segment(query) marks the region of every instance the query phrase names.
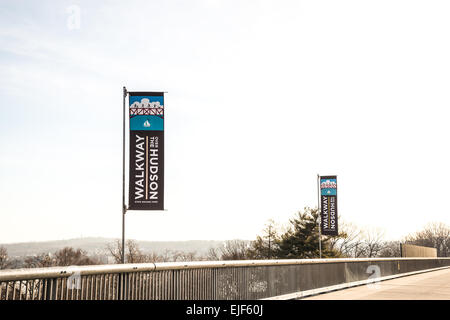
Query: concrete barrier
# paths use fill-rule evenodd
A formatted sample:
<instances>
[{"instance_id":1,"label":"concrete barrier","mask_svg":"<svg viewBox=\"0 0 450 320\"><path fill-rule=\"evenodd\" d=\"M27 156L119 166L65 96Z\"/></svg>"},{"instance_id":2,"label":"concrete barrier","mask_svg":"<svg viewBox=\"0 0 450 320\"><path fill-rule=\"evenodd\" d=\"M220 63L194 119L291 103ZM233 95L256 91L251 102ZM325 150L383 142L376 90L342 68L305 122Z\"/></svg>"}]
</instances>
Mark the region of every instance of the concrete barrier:
<instances>
[{"instance_id":1,"label":"concrete barrier","mask_svg":"<svg viewBox=\"0 0 450 320\"><path fill-rule=\"evenodd\" d=\"M437 250L438 249L429 247L421 246L406 244L401 244L401 256L404 257L437 257Z\"/></svg>"}]
</instances>

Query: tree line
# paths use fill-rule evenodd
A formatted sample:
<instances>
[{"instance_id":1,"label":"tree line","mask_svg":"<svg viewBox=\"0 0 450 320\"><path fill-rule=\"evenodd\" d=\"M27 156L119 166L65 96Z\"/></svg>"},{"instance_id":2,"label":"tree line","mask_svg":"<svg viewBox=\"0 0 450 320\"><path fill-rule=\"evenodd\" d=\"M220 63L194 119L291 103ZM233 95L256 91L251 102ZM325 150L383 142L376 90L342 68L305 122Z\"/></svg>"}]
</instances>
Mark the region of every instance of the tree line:
<instances>
[{"instance_id":1,"label":"tree line","mask_svg":"<svg viewBox=\"0 0 450 320\"><path fill-rule=\"evenodd\" d=\"M144 252L135 240L127 240L125 248L125 257L126 263L146 263L187 261L246 260L271 259L306 259L319 257L319 213L317 208L306 207L302 210L297 212L288 222L284 228L277 226L273 220L269 220L260 234L253 241L237 240L226 241L221 248L210 248L207 254L200 255L196 252L171 251L167 250L161 254L153 252ZM383 232L379 229L365 229L340 220L340 232L336 237L322 236L322 258L329 258L396 257L401 257L400 243L405 243L436 248L438 257L450 257L450 229L445 223L430 223L421 230L405 237L400 241L385 241ZM0 246L0 269L29 268L60 266L104 264L99 258L89 256L85 250L66 247L53 253L43 253L20 260L10 258L5 248ZM122 251L122 243L118 240L114 243L110 243L105 249L113 263L121 263Z\"/></svg>"},{"instance_id":2,"label":"tree line","mask_svg":"<svg viewBox=\"0 0 450 320\"><path fill-rule=\"evenodd\" d=\"M299 211L290 219L286 228L277 227L273 220L269 220L262 232L254 241L248 242L237 240L227 242L223 248L217 249L210 249L208 257L212 260L276 259L300 259L319 258L319 212L317 208L305 207L303 211ZM450 227L442 223L430 223L421 230L408 235L401 240L395 241L384 241L384 232L378 228L362 228L354 224L339 220L340 230L338 236L331 237L327 236L321 236L322 257L326 258L401 257L400 243L404 243L437 248L438 257L450 257Z\"/></svg>"},{"instance_id":3,"label":"tree line","mask_svg":"<svg viewBox=\"0 0 450 320\"><path fill-rule=\"evenodd\" d=\"M257 236L255 240L245 245L241 242L230 243L226 250L221 249L216 256L223 260L246 259L308 259L320 257L319 242L319 213L317 208L312 208L306 207L303 211L299 211L289 220L288 224L284 229L277 226L273 220L269 220L262 232L262 234ZM373 257L378 255L383 247L382 242L382 232L375 230L365 231L352 224L341 223L339 235L335 237L323 236L321 238L322 258L328 258L351 257Z\"/></svg>"},{"instance_id":4,"label":"tree line","mask_svg":"<svg viewBox=\"0 0 450 320\"><path fill-rule=\"evenodd\" d=\"M84 250L71 248L72 247L66 247L53 253L43 253L33 256L26 257L24 260L9 258L7 251L4 247L0 247L0 269L30 268L50 267L57 266L86 265L100 264L100 261L93 257L90 257Z\"/></svg>"}]
</instances>

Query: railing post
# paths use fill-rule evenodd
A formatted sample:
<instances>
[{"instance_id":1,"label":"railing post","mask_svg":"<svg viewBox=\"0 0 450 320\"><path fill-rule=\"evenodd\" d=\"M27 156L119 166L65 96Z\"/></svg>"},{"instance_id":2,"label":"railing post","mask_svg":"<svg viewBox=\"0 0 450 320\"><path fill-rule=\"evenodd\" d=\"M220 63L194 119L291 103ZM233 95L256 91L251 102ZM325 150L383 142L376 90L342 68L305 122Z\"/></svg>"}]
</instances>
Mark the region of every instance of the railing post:
<instances>
[{"instance_id":1,"label":"railing post","mask_svg":"<svg viewBox=\"0 0 450 320\"><path fill-rule=\"evenodd\" d=\"M45 292L43 296L44 298L44 300L55 300L56 296L56 292L57 280L56 278L51 278L53 279L47 279L46 281Z\"/></svg>"}]
</instances>

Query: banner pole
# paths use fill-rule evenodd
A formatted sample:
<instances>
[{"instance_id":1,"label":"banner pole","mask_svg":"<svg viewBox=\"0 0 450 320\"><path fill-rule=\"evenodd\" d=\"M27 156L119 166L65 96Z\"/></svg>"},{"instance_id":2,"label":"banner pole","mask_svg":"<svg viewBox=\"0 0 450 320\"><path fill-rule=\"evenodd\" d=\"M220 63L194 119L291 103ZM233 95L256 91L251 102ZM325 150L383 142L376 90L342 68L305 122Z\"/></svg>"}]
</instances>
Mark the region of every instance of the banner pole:
<instances>
[{"instance_id":1,"label":"banner pole","mask_svg":"<svg viewBox=\"0 0 450 320\"><path fill-rule=\"evenodd\" d=\"M322 256L321 239L321 218L320 201L320 176L321 175L317 174L317 181L318 199L318 206L319 224L319 257L321 260Z\"/></svg>"},{"instance_id":2,"label":"banner pole","mask_svg":"<svg viewBox=\"0 0 450 320\"><path fill-rule=\"evenodd\" d=\"M127 207L126 209L125 200L125 138L126 116L126 108L125 104L126 102L127 90L125 86L123 88L123 164L122 187L122 244L121 261L123 265L125 262L125 218Z\"/></svg>"}]
</instances>

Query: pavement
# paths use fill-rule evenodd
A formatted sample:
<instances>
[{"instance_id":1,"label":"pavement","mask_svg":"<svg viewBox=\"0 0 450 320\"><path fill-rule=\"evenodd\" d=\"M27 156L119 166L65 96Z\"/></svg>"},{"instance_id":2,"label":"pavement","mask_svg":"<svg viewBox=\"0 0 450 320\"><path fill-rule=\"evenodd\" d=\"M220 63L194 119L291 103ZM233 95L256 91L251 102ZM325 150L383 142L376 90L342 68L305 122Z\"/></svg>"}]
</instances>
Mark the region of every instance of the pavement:
<instances>
[{"instance_id":1,"label":"pavement","mask_svg":"<svg viewBox=\"0 0 450 320\"><path fill-rule=\"evenodd\" d=\"M301 300L450 300L450 269L433 271L411 276L407 276L391 280L382 281L372 284L364 285L347 289L335 291L304 298Z\"/></svg>"}]
</instances>

